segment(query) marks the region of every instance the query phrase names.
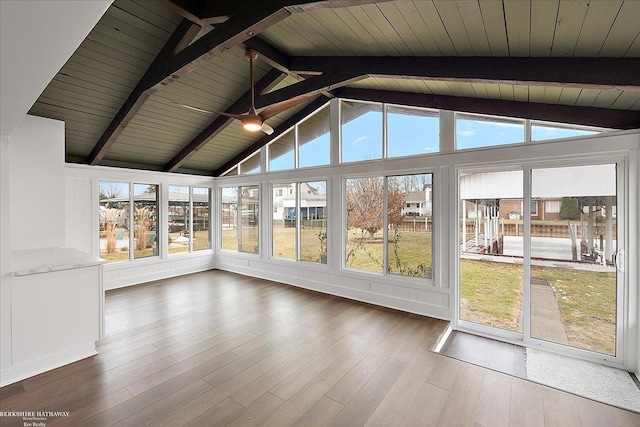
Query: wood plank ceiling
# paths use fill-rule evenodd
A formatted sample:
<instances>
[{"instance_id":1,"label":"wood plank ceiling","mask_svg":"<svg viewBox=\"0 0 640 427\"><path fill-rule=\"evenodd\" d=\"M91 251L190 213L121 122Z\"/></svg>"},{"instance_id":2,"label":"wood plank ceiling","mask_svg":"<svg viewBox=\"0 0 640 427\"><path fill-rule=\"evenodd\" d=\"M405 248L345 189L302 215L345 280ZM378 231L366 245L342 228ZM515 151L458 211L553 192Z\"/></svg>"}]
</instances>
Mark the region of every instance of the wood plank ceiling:
<instances>
[{"instance_id":1,"label":"wood plank ceiling","mask_svg":"<svg viewBox=\"0 0 640 427\"><path fill-rule=\"evenodd\" d=\"M116 0L32 107L30 114L66 121L66 155L70 162L214 175L286 130L293 123L334 96L506 115L516 113L522 117L627 129L640 126L640 0L552 0L544 1L448 0L392 1L350 0L346 1L260 0L209 2L201 0ZM276 131L271 137L244 131L239 122L220 115L184 108L184 104L213 112L245 113L248 108L249 66L243 52L249 47L261 55L254 65L258 108L305 96L305 102L267 120Z\"/></svg>"}]
</instances>

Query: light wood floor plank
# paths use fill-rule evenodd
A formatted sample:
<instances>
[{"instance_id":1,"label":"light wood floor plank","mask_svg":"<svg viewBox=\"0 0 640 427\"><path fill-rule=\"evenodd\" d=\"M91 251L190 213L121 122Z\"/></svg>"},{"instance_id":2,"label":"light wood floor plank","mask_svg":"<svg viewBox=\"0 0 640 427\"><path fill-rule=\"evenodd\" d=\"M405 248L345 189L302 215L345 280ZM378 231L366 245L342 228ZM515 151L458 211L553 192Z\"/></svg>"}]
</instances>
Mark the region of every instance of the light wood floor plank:
<instances>
[{"instance_id":1,"label":"light wood floor plank","mask_svg":"<svg viewBox=\"0 0 640 427\"><path fill-rule=\"evenodd\" d=\"M574 396L563 392L548 388L544 388L542 393L545 419L545 426L552 427L567 427L580 426L580 420L575 402Z\"/></svg>"},{"instance_id":2,"label":"light wood floor plank","mask_svg":"<svg viewBox=\"0 0 640 427\"><path fill-rule=\"evenodd\" d=\"M512 389L510 404L510 413L509 415L510 425L515 427L519 426L526 427L542 427L545 425L543 400L542 395L544 387L543 386L521 379L513 378Z\"/></svg>"},{"instance_id":3,"label":"light wood floor plank","mask_svg":"<svg viewBox=\"0 0 640 427\"><path fill-rule=\"evenodd\" d=\"M475 418L475 422L481 425L486 426L504 427L509 426L510 414L510 404L512 384L512 378L511 376L487 369L485 372L480 394L478 400Z\"/></svg>"},{"instance_id":4,"label":"light wood floor plank","mask_svg":"<svg viewBox=\"0 0 640 427\"><path fill-rule=\"evenodd\" d=\"M258 425L267 417L283 404L283 400L270 393L267 392L240 411L236 415L226 426L233 427L254 426Z\"/></svg>"},{"instance_id":5,"label":"light wood floor plank","mask_svg":"<svg viewBox=\"0 0 640 427\"><path fill-rule=\"evenodd\" d=\"M411 403L409 408L402 421L401 426L406 427L425 427L436 426L440 418L445 405L449 397L449 391L425 382Z\"/></svg>"},{"instance_id":6,"label":"light wood floor plank","mask_svg":"<svg viewBox=\"0 0 640 427\"><path fill-rule=\"evenodd\" d=\"M304 426L433 426L470 425L486 427L495 425L526 426L616 425L623 427L640 426L640 414L626 411L430 352L447 326L448 322L361 303L264 280L221 271L209 271L106 292L106 336L97 343L99 354L0 389L0 411L70 411L70 417L48 419L47 426L221 426L225 425ZM479 364L509 365L510 360L496 358L480 348L475 356ZM2 426L24 426L21 417L0 418Z\"/></svg>"},{"instance_id":7,"label":"light wood floor plank","mask_svg":"<svg viewBox=\"0 0 640 427\"><path fill-rule=\"evenodd\" d=\"M481 390L484 376L488 370L477 366L461 362L448 398L438 421L438 425L448 426L451 425L472 425L475 420L478 405L478 401Z\"/></svg>"},{"instance_id":8,"label":"light wood floor plank","mask_svg":"<svg viewBox=\"0 0 640 427\"><path fill-rule=\"evenodd\" d=\"M268 418L265 421L265 425L282 426L288 426L293 424L315 405L316 402L323 397L325 393L347 373L351 370L360 359L360 357L347 352L342 352L338 358L304 386L304 387L293 395Z\"/></svg>"},{"instance_id":9,"label":"light wood floor plank","mask_svg":"<svg viewBox=\"0 0 640 427\"><path fill-rule=\"evenodd\" d=\"M236 402L232 399L228 398L213 407L209 410L205 412L195 419L191 419L189 414L185 413L185 418L181 420L174 415L174 421L179 425L187 427L218 426L226 425L230 421L243 409L243 406ZM187 422L188 418L192 421Z\"/></svg>"},{"instance_id":10,"label":"light wood floor plank","mask_svg":"<svg viewBox=\"0 0 640 427\"><path fill-rule=\"evenodd\" d=\"M421 390L434 365L437 358L426 350L420 349L414 356L407 368L398 379L389 392L381 402L367 422L367 426L387 426L397 424L403 420L410 408L412 402L415 397Z\"/></svg>"},{"instance_id":11,"label":"light wood floor plank","mask_svg":"<svg viewBox=\"0 0 640 427\"><path fill-rule=\"evenodd\" d=\"M321 397L317 402L294 423L295 426L304 427L321 427L328 426L335 417L344 407L343 405L333 400L326 397Z\"/></svg>"},{"instance_id":12,"label":"light wood floor plank","mask_svg":"<svg viewBox=\"0 0 640 427\"><path fill-rule=\"evenodd\" d=\"M277 367L252 382L233 395L233 399L245 406L246 406L262 395L278 385L292 374L304 366L317 355L336 342L332 338L324 337L293 356Z\"/></svg>"},{"instance_id":13,"label":"light wood floor plank","mask_svg":"<svg viewBox=\"0 0 640 427\"><path fill-rule=\"evenodd\" d=\"M352 334L348 334L312 359L276 386L271 389L272 393L284 400L289 399L335 361L356 344L360 342L361 338ZM356 358L360 361L360 356Z\"/></svg>"},{"instance_id":14,"label":"light wood floor plank","mask_svg":"<svg viewBox=\"0 0 640 427\"><path fill-rule=\"evenodd\" d=\"M331 426L360 426L364 425L407 367L406 363L393 358L389 358L370 380L365 384L336 417L332 421Z\"/></svg>"}]
</instances>

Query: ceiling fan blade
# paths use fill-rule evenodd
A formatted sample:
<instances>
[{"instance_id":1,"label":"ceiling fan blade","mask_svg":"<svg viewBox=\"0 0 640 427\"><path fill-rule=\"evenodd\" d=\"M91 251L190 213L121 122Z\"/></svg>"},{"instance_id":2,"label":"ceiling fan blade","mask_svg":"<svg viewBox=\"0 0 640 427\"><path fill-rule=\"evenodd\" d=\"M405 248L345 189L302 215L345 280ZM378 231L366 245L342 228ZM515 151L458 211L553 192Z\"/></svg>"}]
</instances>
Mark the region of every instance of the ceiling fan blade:
<instances>
[{"instance_id":1,"label":"ceiling fan blade","mask_svg":"<svg viewBox=\"0 0 640 427\"><path fill-rule=\"evenodd\" d=\"M212 111L195 107L188 105L179 103L175 101L171 101L171 103L172 103L186 109L203 113L210 114L219 114L216 112Z\"/></svg>"},{"instance_id":2,"label":"ceiling fan blade","mask_svg":"<svg viewBox=\"0 0 640 427\"><path fill-rule=\"evenodd\" d=\"M227 117L228 117L240 120L242 120L244 119L246 115L244 114L235 114L223 112L219 113L216 113Z\"/></svg>"},{"instance_id":3,"label":"ceiling fan blade","mask_svg":"<svg viewBox=\"0 0 640 427\"><path fill-rule=\"evenodd\" d=\"M263 110L259 113L260 117L264 120L277 115L285 111L298 105L308 101L311 97L299 97L282 102L268 107Z\"/></svg>"},{"instance_id":4,"label":"ceiling fan blade","mask_svg":"<svg viewBox=\"0 0 640 427\"><path fill-rule=\"evenodd\" d=\"M268 135L269 135L273 134L274 130L271 126L266 123L263 123L262 126L261 131Z\"/></svg>"}]
</instances>

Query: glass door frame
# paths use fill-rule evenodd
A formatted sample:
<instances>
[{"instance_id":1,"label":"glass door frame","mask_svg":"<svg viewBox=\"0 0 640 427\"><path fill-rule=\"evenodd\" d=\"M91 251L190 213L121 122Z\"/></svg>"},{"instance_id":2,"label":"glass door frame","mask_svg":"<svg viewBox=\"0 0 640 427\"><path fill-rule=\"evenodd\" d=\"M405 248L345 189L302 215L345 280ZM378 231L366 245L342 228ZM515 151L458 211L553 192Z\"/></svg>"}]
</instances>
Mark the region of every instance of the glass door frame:
<instances>
[{"instance_id":1,"label":"glass door frame","mask_svg":"<svg viewBox=\"0 0 640 427\"><path fill-rule=\"evenodd\" d=\"M471 333L511 343L522 345L524 341L524 333L526 330L526 316L524 316L525 305L524 288L523 291L523 332L517 332L472 322L460 318L460 303L461 299L460 288L460 249L461 245L459 220L460 216L460 176L463 174L468 174L488 172L499 172L522 171L524 175L524 166L520 164L506 162L506 163L498 165L477 166L469 167L457 167L455 170L455 195L452 201L454 204L454 213L453 217L455 222L453 226L455 242L453 246L455 253L454 271L451 276L455 278L454 307L454 314L452 324L453 329ZM525 266L523 262L523 284L525 279L524 274L526 270ZM527 219L525 214L524 222L525 221L524 227L527 227ZM525 246L524 251L523 260L528 250ZM523 193L523 202L525 199L525 193Z\"/></svg>"},{"instance_id":2,"label":"glass door frame","mask_svg":"<svg viewBox=\"0 0 640 427\"><path fill-rule=\"evenodd\" d=\"M616 252L622 248L626 266L628 263L628 212L629 206L628 155L615 155L589 156L589 158L556 160L528 161L517 164L507 162L498 165L492 164L485 167L474 165L470 167L459 166L455 168L455 196L452 201L455 223L453 236L454 240L455 259L453 276L455 280L454 305L452 325L453 329L528 347L541 349L560 354L625 369L626 347L635 340L629 338L629 326L625 319L629 319L629 297L628 266L623 273L616 269L616 332L615 355L609 355L531 337L531 214L532 170L536 169L557 168L606 164L616 164ZM523 333L509 331L460 319L460 223L460 175L467 173L510 171L521 170L523 174L523 291L522 301Z\"/></svg>"}]
</instances>

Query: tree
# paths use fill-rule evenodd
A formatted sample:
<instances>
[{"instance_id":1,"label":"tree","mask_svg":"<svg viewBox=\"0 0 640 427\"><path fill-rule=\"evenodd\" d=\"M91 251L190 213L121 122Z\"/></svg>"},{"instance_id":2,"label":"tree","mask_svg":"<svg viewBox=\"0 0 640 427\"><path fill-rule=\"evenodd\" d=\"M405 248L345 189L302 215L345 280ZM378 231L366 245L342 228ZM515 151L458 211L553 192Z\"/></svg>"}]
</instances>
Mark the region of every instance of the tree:
<instances>
[{"instance_id":1,"label":"tree","mask_svg":"<svg viewBox=\"0 0 640 427\"><path fill-rule=\"evenodd\" d=\"M563 197L559 214L560 217L567 220L576 220L581 218L582 213L578 205L577 199L568 197Z\"/></svg>"},{"instance_id":2,"label":"tree","mask_svg":"<svg viewBox=\"0 0 640 427\"><path fill-rule=\"evenodd\" d=\"M384 186L384 177L368 177L366 178L348 179L346 186L347 216L347 226L350 228L358 228L369 233L369 238L373 240L374 234L383 228ZM393 179L388 179L387 192L388 224L397 225L402 222L402 210L405 200L404 195L399 189L398 183Z\"/></svg>"}]
</instances>

